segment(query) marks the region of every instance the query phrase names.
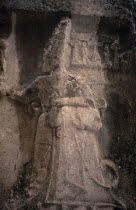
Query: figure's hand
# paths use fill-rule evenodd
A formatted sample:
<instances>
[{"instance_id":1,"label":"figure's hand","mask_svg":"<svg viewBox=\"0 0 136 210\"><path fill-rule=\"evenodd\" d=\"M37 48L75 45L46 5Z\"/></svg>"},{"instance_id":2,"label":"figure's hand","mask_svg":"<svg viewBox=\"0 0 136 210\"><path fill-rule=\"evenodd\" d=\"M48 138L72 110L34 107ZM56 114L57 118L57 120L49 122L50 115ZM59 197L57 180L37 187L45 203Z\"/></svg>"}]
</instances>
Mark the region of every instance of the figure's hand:
<instances>
[{"instance_id":1,"label":"figure's hand","mask_svg":"<svg viewBox=\"0 0 136 210\"><path fill-rule=\"evenodd\" d=\"M7 96L13 99L17 99L22 97L23 95L23 91L15 90L10 89L6 92L6 96Z\"/></svg>"},{"instance_id":2,"label":"figure's hand","mask_svg":"<svg viewBox=\"0 0 136 210\"><path fill-rule=\"evenodd\" d=\"M17 90L9 89L7 90L6 91L5 96L6 96L14 100L16 100L23 103L24 104L28 104L29 102L29 98L26 96L25 91L26 90Z\"/></svg>"},{"instance_id":3,"label":"figure's hand","mask_svg":"<svg viewBox=\"0 0 136 210\"><path fill-rule=\"evenodd\" d=\"M52 101L52 106L59 106L61 103L60 99L56 99Z\"/></svg>"},{"instance_id":4,"label":"figure's hand","mask_svg":"<svg viewBox=\"0 0 136 210\"><path fill-rule=\"evenodd\" d=\"M36 102L32 102L29 106L29 109L28 110L30 114L32 114L36 115L36 116L40 114L42 110L41 105L40 103L35 101Z\"/></svg>"}]
</instances>

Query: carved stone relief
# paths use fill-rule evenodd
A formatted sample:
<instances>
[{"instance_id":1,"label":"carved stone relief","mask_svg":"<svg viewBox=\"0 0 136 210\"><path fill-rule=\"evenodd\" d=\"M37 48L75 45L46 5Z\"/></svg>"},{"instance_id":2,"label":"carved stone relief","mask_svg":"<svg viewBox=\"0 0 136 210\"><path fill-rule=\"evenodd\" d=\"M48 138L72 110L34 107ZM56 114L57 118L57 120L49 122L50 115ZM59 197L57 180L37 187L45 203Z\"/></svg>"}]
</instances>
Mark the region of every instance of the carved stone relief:
<instances>
[{"instance_id":1,"label":"carved stone relief","mask_svg":"<svg viewBox=\"0 0 136 210\"><path fill-rule=\"evenodd\" d=\"M25 180L27 178L25 193L19 194L18 199L12 189L13 194L8 203L4 204L4 208L21 209L30 208L34 209L65 210L97 210L102 209L104 210L129 209L124 197L120 192L120 166L112 158L110 145L113 143L111 139L112 133L108 124L111 119L111 113L115 114L114 105L113 101L113 110L109 111L111 107L110 98L110 94L116 95L115 100L115 104L120 104L119 109L124 102L126 96L123 92L124 83L117 83L116 89L113 82L108 77L108 71L115 70L121 68L125 71L132 67L135 61L135 50L123 50L118 34L109 35L98 33L99 29L100 19L96 18L93 29L84 30L84 26L78 24L77 17L59 17L57 21L52 26L51 32L48 37L44 46L41 44L41 48L40 55L34 64L30 52L31 61L27 66L26 57L20 56L27 50L24 45L22 49L18 48L24 44L14 35L19 34L20 21L27 18L14 13L12 21L12 34L10 38L15 38L13 44L17 43L15 55L20 58L17 67L22 72L18 72L18 76L22 77L22 81L17 81L17 85L7 86L4 91L1 87L1 96L17 107L16 110L22 109L25 113L21 115L24 121L27 119L34 122L29 124L32 129L23 127L25 131L33 132L29 136L31 151L25 160L22 152L20 158L20 163L23 158L23 165L20 164L20 172L25 165ZM14 189L16 188L21 179L19 177L14 183ZM27 78L28 67L31 67L31 62L33 63L33 72L31 68ZM10 39L5 41L8 53ZM2 60L4 54L0 53L0 60ZM49 17L44 17L46 24ZM119 117L123 115L123 108ZM34 66L39 69L34 71ZM81 16L81 21L85 18ZM87 20L92 18L90 15ZM10 48L11 52L14 48ZM28 20L31 21L31 16ZM122 99L120 96L122 92ZM132 97L130 96L132 102Z\"/></svg>"},{"instance_id":2,"label":"carved stone relief","mask_svg":"<svg viewBox=\"0 0 136 210\"><path fill-rule=\"evenodd\" d=\"M96 209L103 208L119 208L125 209L125 205L119 200L114 191L118 184L118 172L117 168L112 161L105 159L99 145L99 134L102 124L98 108L96 107L91 90L87 84L86 80L81 80L81 78L74 73L70 74L67 69L62 69L61 62L59 69L48 76L39 77L23 91L11 91L8 93L11 98L17 100L30 104L29 111L37 117L37 120L34 143L34 152L32 160L32 171L28 193L30 203L32 203L39 199L43 201L43 205L51 206L50 209L54 206L63 205L70 209L82 209L91 208ZM83 66L88 66L87 59L89 59L86 53L88 53L86 43L84 40L77 50L84 54L83 60L80 59ZM65 53L64 49L67 44L64 35L64 44L60 45L62 53L61 56L65 58ZM65 23L64 34L71 25L70 20ZM77 56L73 53L72 58L73 59ZM63 24L63 21L59 24Z\"/></svg>"},{"instance_id":3,"label":"carved stone relief","mask_svg":"<svg viewBox=\"0 0 136 210\"><path fill-rule=\"evenodd\" d=\"M56 205L64 205L71 209L79 207L79 209L90 207L95 209L100 208L112 208L117 207L122 209L126 209L120 200L114 194L114 190L118 184L118 170L112 161L103 158L102 151L100 151L98 138L100 129L102 128L102 125L98 109L95 107L91 92L92 91L74 76L74 86L78 86L79 89L74 88L74 95L70 97L73 86L68 84L73 82L71 78L73 76L69 75L64 77L62 82L69 81L65 83L64 96L63 98L55 93L49 81L53 80L47 76L40 78L31 86L23 92L13 93L15 94L10 96L21 101L23 97L31 101L35 98L40 102L34 101L30 104L30 110L37 115L37 120L36 133L34 143L34 152L32 164L32 173L30 181L30 186L28 191L31 202L36 199L44 199L44 205L52 206ZM47 96L48 94L54 96L52 101ZM48 85L48 92L42 90ZM61 80L59 84L61 87ZM112 171L109 170L111 167ZM36 92L32 90L37 90Z\"/></svg>"}]
</instances>

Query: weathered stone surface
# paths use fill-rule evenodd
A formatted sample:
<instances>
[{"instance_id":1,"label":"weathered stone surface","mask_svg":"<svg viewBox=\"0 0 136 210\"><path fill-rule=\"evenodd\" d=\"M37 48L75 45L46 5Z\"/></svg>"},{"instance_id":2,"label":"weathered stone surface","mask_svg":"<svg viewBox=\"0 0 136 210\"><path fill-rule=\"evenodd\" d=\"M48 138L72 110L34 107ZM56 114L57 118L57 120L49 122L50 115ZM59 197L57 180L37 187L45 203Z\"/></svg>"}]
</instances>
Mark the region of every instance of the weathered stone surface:
<instances>
[{"instance_id":1,"label":"weathered stone surface","mask_svg":"<svg viewBox=\"0 0 136 210\"><path fill-rule=\"evenodd\" d=\"M22 10L29 11L50 12L67 12L79 14L89 15L94 14L98 15L115 16L121 16L123 17L128 15L131 16L131 11L133 10L135 1L133 0L125 0L127 1L121 0L94 0L83 0L85 1L79 0L35 0L8 0L1 0L0 4L0 8L2 9L11 10L17 10L15 11Z\"/></svg>"},{"instance_id":2,"label":"weathered stone surface","mask_svg":"<svg viewBox=\"0 0 136 210\"><path fill-rule=\"evenodd\" d=\"M70 11L71 7L71 0L52 0L54 1L50 0L19 0L20 1L14 0L8 0L4 1L2 0L0 5L2 9L3 8L4 8L12 10L19 10L36 11L46 12L59 11Z\"/></svg>"},{"instance_id":3,"label":"weathered stone surface","mask_svg":"<svg viewBox=\"0 0 136 210\"><path fill-rule=\"evenodd\" d=\"M135 138L136 134L135 123L136 114L135 107L136 100L135 93L136 80L135 82L136 55L135 42L136 38L135 29L135 8L134 1L88 1L82 2L78 0L73 2L61 1L48 2L12 1L1 1L0 28L0 118L1 122L0 131L0 179L1 209L26 209L75 210L97 210L101 209L106 210L125 209L132 210L136 209L135 195L136 191L135 186L135 157L136 149ZM52 11L64 11L57 13L47 13ZM38 10L43 13L33 12ZM18 10L30 10L28 12ZM65 11L69 11L71 15Z\"/></svg>"}]
</instances>

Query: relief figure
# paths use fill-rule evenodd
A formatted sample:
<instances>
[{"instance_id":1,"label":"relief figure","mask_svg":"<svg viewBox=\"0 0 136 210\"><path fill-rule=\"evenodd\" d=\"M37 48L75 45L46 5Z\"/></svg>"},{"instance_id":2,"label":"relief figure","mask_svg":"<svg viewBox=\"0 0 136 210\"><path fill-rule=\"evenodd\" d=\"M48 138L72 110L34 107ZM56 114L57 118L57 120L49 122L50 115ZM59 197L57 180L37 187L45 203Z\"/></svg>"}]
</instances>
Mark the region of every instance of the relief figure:
<instances>
[{"instance_id":1,"label":"relief figure","mask_svg":"<svg viewBox=\"0 0 136 210\"><path fill-rule=\"evenodd\" d=\"M41 208L53 210L59 208L65 210L72 210L76 209L81 210L86 210L91 209L95 210L104 209L102 210L126 209L124 203L118 197L115 192L118 185L119 178L117 168L113 162L105 158L99 144L100 132L102 128L102 124L99 111L95 104L90 85L88 83L81 75L77 75L76 72L70 73L60 65L58 72L54 70L51 75L38 77L35 81L22 91L14 91L9 94L11 97L24 103L28 104L30 112L37 116L37 125L35 129L35 134L33 155L32 164L32 171L28 193L30 203L41 201ZM83 60L81 62L83 66L90 62L88 59L87 41L79 41L77 45L75 45L77 56L84 52ZM117 64L118 43L115 43L115 46L111 46L115 49L115 64ZM109 61L108 49L105 55ZM79 47L82 51L77 51Z\"/></svg>"},{"instance_id":2,"label":"relief figure","mask_svg":"<svg viewBox=\"0 0 136 210\"><path fill-rule=\"evenodd\" d=\"M118 186L118 174L116 166L109 160L105 159L99 146L99 134L102 127L99 111L95 106L90 87L74 75L67 74L61 75L59 81L59 86L54 82L54 78L49 76L38 77L28 88L18 94L12 94L11 97L26 103L30 104L30 111L37 115L37 123L34 148L33 161L33 169L30 182L29 194L31 202L42 197L43 206L48 209L55 209L60 206L64 209L105 209L115 209L113 208L126 209L123 203L118 200L112 191Z\"/></svg>"}]
</instances>

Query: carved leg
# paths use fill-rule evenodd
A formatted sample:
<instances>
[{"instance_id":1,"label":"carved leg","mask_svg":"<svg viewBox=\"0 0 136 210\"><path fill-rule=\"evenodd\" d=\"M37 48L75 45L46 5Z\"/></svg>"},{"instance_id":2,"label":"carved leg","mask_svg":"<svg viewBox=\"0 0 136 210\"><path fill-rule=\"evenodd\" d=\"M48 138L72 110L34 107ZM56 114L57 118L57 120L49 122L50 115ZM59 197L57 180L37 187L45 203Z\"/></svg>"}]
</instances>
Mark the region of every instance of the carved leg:
<instances>
[{"instance_id":1,"label":"carved leg","mask_svg":"<svg viewBox=\"0 0 136 210\"><path fill-rule=\"evenodd\" d=\"M57 206L51 206L53 207L49 207L44 210L57 210Z\"/></svg>"},{"instance_id":2,"label":"carved leg","mask_svg":"<svg viewBox=\"0 0 136 210\"><path fill-rule=\"evenodd\" d=\"M62 210L86 210L86 207L82 206L77 207L73 207L69 205L62 205Z\"/></svg>"},{"instance_id":3,"label":"carved leg","mask_svg":"<svg viewBox=\"0 0 136 210\"><path fill-rule=\"evenodd\" d=\"M51 205L47 207L43 206L40 204L39 203L38 208L40 210L62 210L61 206L59 205Z\"/></svg>"},{"instance_id":4,"label":"carved leg","mask_svg":"<svg viewBox=\"0 0 136 210\"><path fill-rule=\"evenodd\" d=\"M76 208L75 210L86 210L86 207L81 206L81 207Z\"/></svg>"},{"instance_id":5,"label":"carved leg","mask_svg":"<svg viewBox=\"0 0 136 210\"><path fill-rule=\"evenodd\" d=\"M108 204L104 203L106 204L96 204L94 208L92 209L95 210L113 210L117 207L119 206L115 206L114 204ZM121 208L117 208L119 209Z\"/></svg>"},{"instance_id":6,"label":"carved leg","mask_svg":"<svg viewBox=\"0 0 136 210\"><path fill-rule=\"evenodd\" d=\"M114 208L112 207L105 207L101 208L97 208L96 210L114 210Z\"/></svg>"},{"instance_id":7,"label":"carved leg","mask_svg":"<svg viewBox=\"0 0 136 210\"><path fill-rule=\"evenodd\" d=\"M114 208L112 207L100 207L99 209L99 207L93 210L114 210Z\"/></svg>"}]
</instances>

